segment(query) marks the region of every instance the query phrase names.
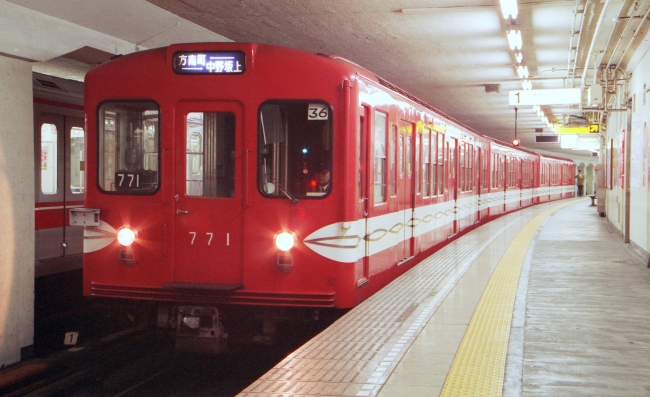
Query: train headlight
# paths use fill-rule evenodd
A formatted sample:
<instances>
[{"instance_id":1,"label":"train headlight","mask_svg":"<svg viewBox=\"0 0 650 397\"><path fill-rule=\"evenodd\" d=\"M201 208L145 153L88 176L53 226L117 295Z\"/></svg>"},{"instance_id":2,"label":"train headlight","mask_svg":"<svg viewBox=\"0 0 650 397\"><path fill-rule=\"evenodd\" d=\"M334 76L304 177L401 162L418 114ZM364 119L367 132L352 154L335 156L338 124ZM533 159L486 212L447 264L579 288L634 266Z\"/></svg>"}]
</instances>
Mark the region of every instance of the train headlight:
<instances>
[{"instance_id":1,"label":"train headlight","mask_svg":"<svg viewBox=\"0 0 650 397\"><path fill-rule=\"evenodd\" d=\"M131 245L134 241L136 236L135 232L131 229L127 227L123 227L125 228L120 229L117 234L117 240L121 245L126 247Z\"/></svg>"},{"instance_id":2,"label":"train headlight","mask_svg":"<svg viewBox=\"0 0 650 397\"><path fill-rule=\"evenodd\" d=\"M295 237L293 233L285 232L281 232L276 235L274 240L276 247L280 250L284 252L291 250L295 243Z\"/></svg>"}]
</instances>

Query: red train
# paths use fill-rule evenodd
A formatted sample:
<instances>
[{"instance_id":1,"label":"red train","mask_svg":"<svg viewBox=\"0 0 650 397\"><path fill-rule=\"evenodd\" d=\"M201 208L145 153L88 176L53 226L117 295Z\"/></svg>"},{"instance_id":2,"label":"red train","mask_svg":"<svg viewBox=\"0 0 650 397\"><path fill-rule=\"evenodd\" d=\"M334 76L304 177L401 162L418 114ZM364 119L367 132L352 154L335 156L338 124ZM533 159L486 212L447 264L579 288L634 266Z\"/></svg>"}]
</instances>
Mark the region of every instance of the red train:
<instances>
[{"instance_id":1,"label":"red train","mask_svg":"<svg viewBox=\"0 0 650 397\"><path fill-rule=\"evenodd\" d=\"M574 163L568 160L542 156L481 135L363 68L341 58L260 44L224 43L197 43L170 46L119 57L89 72L85 82L87 177L85 209L72 211L71 224L84 226L84 291L86 295L166 302L158 312L159 325L172 323L181 335L223 336L219 315L231 307L263 309L294 307L313 309L354 307L451 238L494 217L538 202L574 196Z\"/></svg>"}]
</instances>

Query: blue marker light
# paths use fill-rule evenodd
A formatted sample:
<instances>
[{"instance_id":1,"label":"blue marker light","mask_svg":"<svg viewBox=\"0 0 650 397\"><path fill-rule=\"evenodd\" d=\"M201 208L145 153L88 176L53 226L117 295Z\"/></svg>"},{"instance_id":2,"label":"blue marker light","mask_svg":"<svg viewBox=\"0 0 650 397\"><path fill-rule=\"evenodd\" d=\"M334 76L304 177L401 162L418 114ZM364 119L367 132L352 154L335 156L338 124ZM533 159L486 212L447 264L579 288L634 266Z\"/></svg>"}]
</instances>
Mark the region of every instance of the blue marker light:
<instances>
[{"instance_id":1,"label":"blue marker light","mask_svg":"<svg viewBox=\"0 0 650 397\"><path fill-rule=\"evenodd\" d=\"M307 148L303 148L302 151L303 154L307 154L308 153L308 149Z\"/></svg>"}]
</instances>

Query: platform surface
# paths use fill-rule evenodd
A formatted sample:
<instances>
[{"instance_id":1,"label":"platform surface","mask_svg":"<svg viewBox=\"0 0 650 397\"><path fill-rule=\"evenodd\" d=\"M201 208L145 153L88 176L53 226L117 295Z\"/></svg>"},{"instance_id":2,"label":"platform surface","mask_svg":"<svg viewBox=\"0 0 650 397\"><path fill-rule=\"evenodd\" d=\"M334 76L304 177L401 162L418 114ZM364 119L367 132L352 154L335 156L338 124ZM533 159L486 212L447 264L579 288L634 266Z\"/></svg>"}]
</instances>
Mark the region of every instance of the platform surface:
<instances>
[{"instance_id":1,"label":"platform surface","mask_svg":"<svg viewBox=\"0 0 650 397\"><path fill-rule=\"evenodd\" d=\"M650 396L650 271L644 262L597 213L587 197L543 204L501 217L468 233L443 248L347 314L329 328L304 345L243 391L240 396L498 396Z\"/></svg>"}]
</instances>

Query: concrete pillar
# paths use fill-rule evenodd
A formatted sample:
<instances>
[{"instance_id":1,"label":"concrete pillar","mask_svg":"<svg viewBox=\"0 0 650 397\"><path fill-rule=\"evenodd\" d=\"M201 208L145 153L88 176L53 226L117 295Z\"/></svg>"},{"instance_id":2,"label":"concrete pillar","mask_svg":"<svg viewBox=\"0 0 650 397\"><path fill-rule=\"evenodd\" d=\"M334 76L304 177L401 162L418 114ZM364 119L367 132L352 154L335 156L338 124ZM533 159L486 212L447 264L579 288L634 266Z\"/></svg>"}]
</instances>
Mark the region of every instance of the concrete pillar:
<instances>
[{"instance_id":1,"label":"concrete pillar","mask_svg":"<svg viewBox=\"0 0 650 397\"><path fill-rule=\"evenodd\" d=\"M34 333L34 159L32 71L31 63L6 57L0 56L0 266L0 367L21 361L21 349L32 346Z\"/></svg>"},{"instance_id":2,"label":"concrete pillar","mask_svg":"<svg viewBox=\"0 0 650 397\"><path fill-rule=\"evenodd\" d=\"M595 194L596 190L596 177L595 166L592 164L588 164L585 168L584 172L586 177L585 186L585 194L590 195Z\"/></svg>"}]
</instances>

